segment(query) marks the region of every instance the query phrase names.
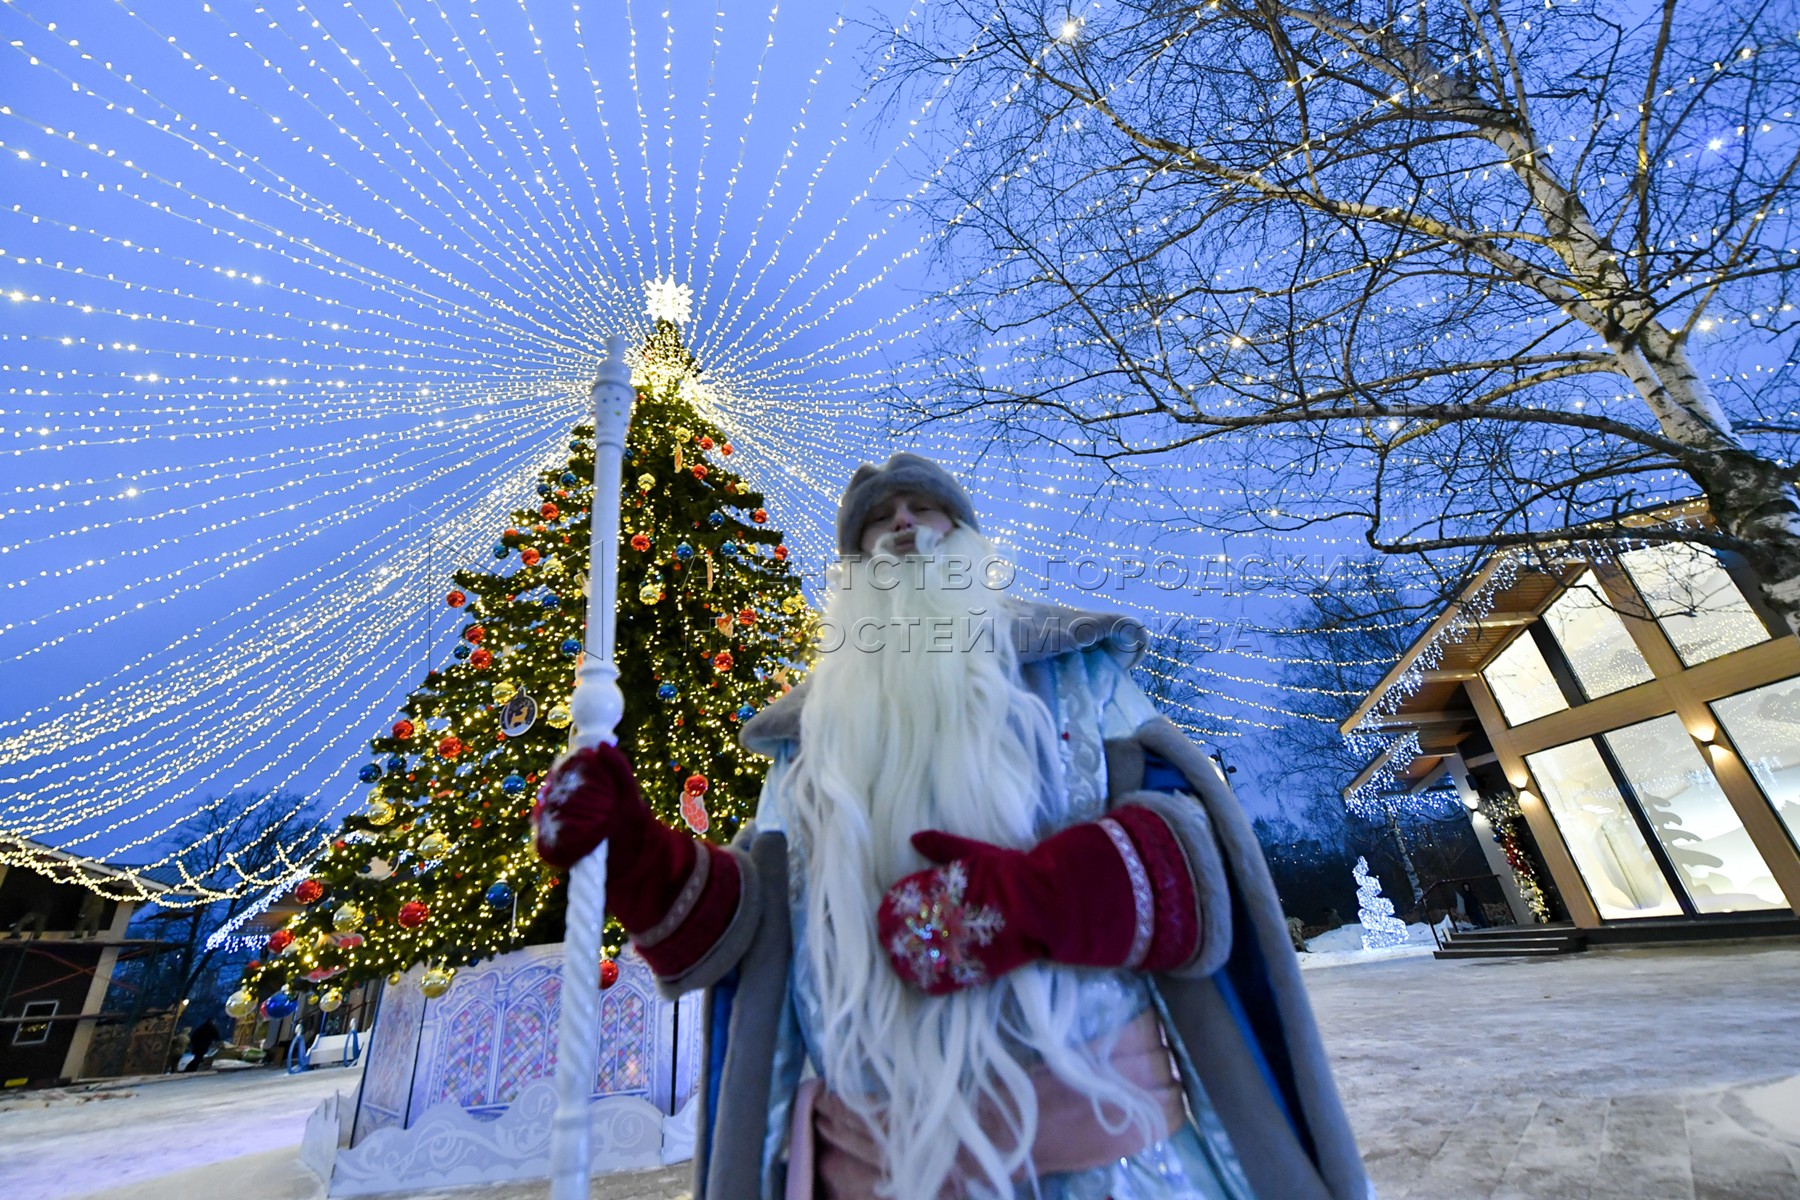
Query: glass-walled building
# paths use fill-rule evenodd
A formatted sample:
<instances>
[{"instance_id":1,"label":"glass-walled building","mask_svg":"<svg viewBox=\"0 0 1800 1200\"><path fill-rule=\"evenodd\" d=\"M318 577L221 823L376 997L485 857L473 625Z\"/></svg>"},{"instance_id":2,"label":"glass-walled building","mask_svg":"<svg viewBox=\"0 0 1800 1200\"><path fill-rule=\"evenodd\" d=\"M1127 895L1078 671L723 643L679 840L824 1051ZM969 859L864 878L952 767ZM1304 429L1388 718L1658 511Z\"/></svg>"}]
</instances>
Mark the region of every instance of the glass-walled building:
<instances>
[{"instance_id":1,"label":"glass-walled building","mask_svg":"<svg viewBox=\"0 0 1800 1200\"><path fill-rule=\"evenodd\" d=\"M1344 734L1388 743L1351 786L1408 792L1454 781L1481 833L1509 848L1490 859L1520 894L1542 893L1536 914L1594 929L1636 921L1763 922L1795 917L1800 887L1800 644L1763 605L1745 565L1693 542L1651 541L1618 551L1572 552L1549 566L1502 556L1490 563L1456 605L1441 615L1343 725ZM1688 506L1645 515L1644 523L1705 522L1704 509Z\"/></svg>"}]
</instances>

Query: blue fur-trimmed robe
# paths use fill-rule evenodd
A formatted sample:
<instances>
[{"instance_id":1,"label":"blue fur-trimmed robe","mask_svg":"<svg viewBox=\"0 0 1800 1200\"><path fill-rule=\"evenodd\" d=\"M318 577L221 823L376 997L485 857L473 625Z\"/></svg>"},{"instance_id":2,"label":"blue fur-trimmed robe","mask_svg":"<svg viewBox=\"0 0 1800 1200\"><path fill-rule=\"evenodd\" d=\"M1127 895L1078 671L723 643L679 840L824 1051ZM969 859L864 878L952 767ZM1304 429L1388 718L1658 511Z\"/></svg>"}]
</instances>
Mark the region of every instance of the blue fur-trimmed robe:
<instances>
[{"instance_id":1,"label":"blue fur-trimmed robe","mask_svg":"<svg viewBox=\"0 0 1800 1200\"><path fill-rule=\"evenodd\" d=\"M1249 825L1216 764L1155 710L1126 673L1145 643L1143 629L1130 619L1009 601L1024 682L1049 705L1063 738L1063 808L1047 813L1048 833L1126 803L1147 805L1169 820L1194 870L1202 913L1202 956L1181 973L1140 976L1179 1067L1191 1118L1178 1147L1188 1170L1204 1163L1205 1190L1137 1191L1130 1200L1200 1195L1229 1200L1366 1200L1372 1194L1323 1051L1268 869ZM804 684L745 724L743 744L774 758L759 816L732 844L744 886L739 908L718 944L682 975L658 981L667 996L707 988L694 1200L782 1200L787 1126L805 1058L808 989L796 952L796 856L788 844L780 811L786 765L798 743ZM1102 1185L1124 1197L1134 1178L1128 1170ZM1056 1200L1060 1190L1046 1179L1043 1195ZM1088 1188L1070 1188L1059 1195L1085 1198Z\"/></svg>"}]
</instances>

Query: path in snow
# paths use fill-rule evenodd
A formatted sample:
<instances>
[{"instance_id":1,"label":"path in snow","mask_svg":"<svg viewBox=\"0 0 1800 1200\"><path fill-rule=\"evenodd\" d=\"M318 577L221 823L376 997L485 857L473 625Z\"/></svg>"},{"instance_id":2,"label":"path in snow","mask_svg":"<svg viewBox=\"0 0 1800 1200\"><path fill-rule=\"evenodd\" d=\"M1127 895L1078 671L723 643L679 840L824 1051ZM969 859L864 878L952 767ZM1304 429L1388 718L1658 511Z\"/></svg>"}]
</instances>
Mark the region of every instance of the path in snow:
<instances>
[{"instance_id":1,"label":"path in snow","mask_svg":"<svg viewBox=\"0 0 1800 1200\"><path fill-rule=\"evenodd\" d=\"M184 1190L166 1185L174 1173L256 1156L261 1152L281 1150L292 1165L292 1171L274 1171L274 1177L311 1178L293 1160L308 1115L332 1092L355 1088L357 1073L341 1069L322 1069L293 1077L272 1069L162 1077L123 1088L106 1088L115 1098L80 1101L73 1095L47 1107L20 1107L0 1112L0 1194L8 1200L68 1200L103 1189L153 1180L163 1186L154 1194L173 1200L294 1200L308 1192L272 1190L270 1169L255 1172L256 1191ZM29 1095L8 1098L23 1104Z\"/></svg>"}]
</instances>

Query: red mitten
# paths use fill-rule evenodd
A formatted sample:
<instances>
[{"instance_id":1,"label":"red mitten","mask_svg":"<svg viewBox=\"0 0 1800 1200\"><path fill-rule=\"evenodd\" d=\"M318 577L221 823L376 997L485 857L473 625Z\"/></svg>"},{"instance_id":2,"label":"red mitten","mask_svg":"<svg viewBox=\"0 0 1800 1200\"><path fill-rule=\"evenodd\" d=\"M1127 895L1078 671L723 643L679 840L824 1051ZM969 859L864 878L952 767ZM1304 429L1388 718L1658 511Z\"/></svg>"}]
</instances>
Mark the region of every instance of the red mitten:
<instances>
[{"instance_id":1,"label":"red mitten","mask_svg":"<svg viewBox=\"0 0 1800 1200\"><path fill-rule=\"evenodd\" d=\"M913 835L914 848L940 866L906 876L889 889L878 911L878 933L898 975L928 994L940 995L990 981L1032 960L1043 959L1070 965L1166 970L1191 960L1198 948L1199 928L1195 887L1178 842L1165 822L1147 809L1128 805L1097 822L1073 826L1022 852L934 830Z\"/></svg>"},{"instance_id":2,"label":"red mitten","mask_svg":"<svg viewBox=\"0 0 1800 1200\"><path fill-rule=\"evenodd\" d=\"M708 950L736 911L740 885L735 858L659 822L641 797L631 765L615 746L603 745L566 754L549 773L531 816L539 855L549 864L567 869L604 841L608 842L607 909L632 934L641 953L660 976L678 975Z\"/></svg>"}]
</instances>

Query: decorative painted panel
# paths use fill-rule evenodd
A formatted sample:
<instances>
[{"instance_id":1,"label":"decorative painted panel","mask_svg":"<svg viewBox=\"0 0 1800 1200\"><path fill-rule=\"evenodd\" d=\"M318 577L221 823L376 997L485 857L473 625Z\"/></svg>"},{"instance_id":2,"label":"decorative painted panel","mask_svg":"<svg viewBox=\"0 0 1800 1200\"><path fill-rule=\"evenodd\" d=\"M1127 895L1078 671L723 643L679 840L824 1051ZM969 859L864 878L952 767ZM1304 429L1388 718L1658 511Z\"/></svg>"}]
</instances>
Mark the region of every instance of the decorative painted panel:
<instances>
[{"instance_id":1,"label":"decorative painted panel","mask_svg":"<svg viewBox=\"0 0 1800 1200\"><path fill-rule=\"evenodd\" d=\"M428 1002L417 991L420 968L410 970L399 985L387 988L375 1029L354 1140L358 1144L375 1130L403 1124L410 1129L433 1107L453 1104L480 1120L495 1120L534 1083L554 1076L562 946L529 947L458 972L450 993ZM595 1074L595 1096L638 1096L665 1112L674 1112L694 1090L699 1060L700 997L688 996L678 1005L659 998L648 966L629 950L619 961L619 979L602 996L602 1041Z\"/></svg>"}]
</instances>

